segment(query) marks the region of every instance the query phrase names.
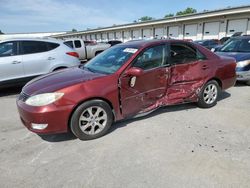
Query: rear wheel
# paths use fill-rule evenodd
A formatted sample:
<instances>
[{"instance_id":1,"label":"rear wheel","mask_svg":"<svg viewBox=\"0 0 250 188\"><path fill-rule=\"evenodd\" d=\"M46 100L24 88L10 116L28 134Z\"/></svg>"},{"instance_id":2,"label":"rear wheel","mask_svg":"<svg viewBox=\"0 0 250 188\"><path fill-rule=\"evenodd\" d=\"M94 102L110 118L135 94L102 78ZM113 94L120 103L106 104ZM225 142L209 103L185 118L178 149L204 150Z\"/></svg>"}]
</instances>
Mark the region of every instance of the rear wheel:
<instances>
[{"instance_id":1,"label":"rear wheel","mask_svg":"<svg viewBox=\"0 0 250 188\"><path fill-rule=\"evenodd\" d=\"M70 127L75 136L82 140L89 140L101 137L101 136L105 135L111 126L113 122L113 114L111 109L109 105L105 102L101 100L92 100L84 103L79 106L74 112L71 119L70 123Z\"/></svg>"},{"instance_id":2,"label":"rear wheel","mask_svg":"<svg viewBox=\"0 0 250 188\"><path fill-rule=\"evenodd\" d=\"M203 88L200 94L198 102L198 106L202 108L209 108L215 106L217 104L218 96L220 92L220 88L218 84L215 80L210 80L212 81L207 82Z\"/></svg>"}]
</instances>

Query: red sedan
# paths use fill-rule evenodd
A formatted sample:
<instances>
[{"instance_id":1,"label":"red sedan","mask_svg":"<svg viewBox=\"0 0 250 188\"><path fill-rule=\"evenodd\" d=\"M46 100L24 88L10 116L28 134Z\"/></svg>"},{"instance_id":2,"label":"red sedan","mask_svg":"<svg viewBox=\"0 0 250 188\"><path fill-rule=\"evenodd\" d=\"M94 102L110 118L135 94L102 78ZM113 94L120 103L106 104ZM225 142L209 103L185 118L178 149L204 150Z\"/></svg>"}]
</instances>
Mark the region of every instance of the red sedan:
<instances>
[{"instance_id":1,"label":"red sedan","mask_svg":"<svg viewBox=\"0 0 250 188\"><path fill-rule=\"evenodd\" d=\"M103 136L109 129L113 122L123 119L144 115L162 106L178 104L190 102L196 102L199 107L206 108L212 107L216 104L220 91L231 87L235 84L236 78L235 70L236 64L234 59L218 56L203 47L189 42L174 40L154 40L152 41L143 41L133 42L117 45L105 51L84 65L59 71L37 78L30 82L23 88L22 92L17 100L17 104L21 119L24 125L33 132L40 134L46 134L67 132L71 130L77 137L83 140L94 139Z\"/></svg>"}]
</instances>

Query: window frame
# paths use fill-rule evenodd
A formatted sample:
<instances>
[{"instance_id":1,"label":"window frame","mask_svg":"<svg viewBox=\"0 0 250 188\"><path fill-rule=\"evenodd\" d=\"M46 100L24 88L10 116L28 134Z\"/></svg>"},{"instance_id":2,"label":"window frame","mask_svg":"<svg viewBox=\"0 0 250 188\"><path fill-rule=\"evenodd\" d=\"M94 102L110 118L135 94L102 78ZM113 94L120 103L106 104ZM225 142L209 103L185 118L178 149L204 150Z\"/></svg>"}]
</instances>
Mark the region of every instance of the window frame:
<instances>
[{"instance_id":1,"label":"window frame","mask_svg":"<svg viewBox=\"0 0 250 188\"><path fill-rule=\"evenodd\" d=\"M153 45L147 47L140 52L134 59L132 62L130 67L129 68L135 67L134 66L134 65L139 57L145 52L150 49L156 47L161 46L165 47L165 58L163 64L162 64L159 66L148 69L143 69L141 68L144 72L146 72L161 68L165 67L169 67L170 65L169 61L170 57L169 56L170 52L169 49L170 51L169 44L167 43L163 43L159 44ZM141 67L137 67L139 68Z\"/></svg>"},{"instance_id":2,"label":"window frame","mask_svg":"<svg viewBox=\"0 0 250 188\"><path fill-rule=\"evenodd\" d=\"M205 56L204 53L201 52L196 46L191 43L181 42L177 41L179 42L170 42L169 45L169 53L171 53L171 45L180 45L184 46L183 45L188 47L196 51L196 57L197 55L198 52L202 57L201 58L195 57L198 59L195 60L182 63L173 63L172 60L171 54L169 54L169 62L171 66L176 65L183 65L193 63L198 61L207 60L206 54Z\"/></svg>"},{"instance_id":3,"label":"window frame","mask_svg":"<svg viewBox=\"0 0 250 188\"><path fill-rule=\"evenodd\" d=\"M7 43L11 43L16 44L16 54L12 55L2 56L0 54L0 58L8 57L12 57L15 56L20 55L20 45L19 41L7 41L5 42L0 43L2 44Z\"/></svg>"},{"instance_id":4,"label":"window frame","mask_svg":"<svg viewBox=\"0 0 250 188\"><path fill-rule=\"evenodd\" d=\"M49 49L48 43L52 43L54 42L43 41L29 40L22 40L20 41L19 42L19 55L28 55L40 53L45 53L53 50L59 47L61 45L57 43L54 43L59 45L59 46L53 49ZM45 51L40 52L26 53L23 52L23 46L22 46L24 42L34 42L41 43L45 43L46 47L47 50Z\"/></svg>"}]
</instances>

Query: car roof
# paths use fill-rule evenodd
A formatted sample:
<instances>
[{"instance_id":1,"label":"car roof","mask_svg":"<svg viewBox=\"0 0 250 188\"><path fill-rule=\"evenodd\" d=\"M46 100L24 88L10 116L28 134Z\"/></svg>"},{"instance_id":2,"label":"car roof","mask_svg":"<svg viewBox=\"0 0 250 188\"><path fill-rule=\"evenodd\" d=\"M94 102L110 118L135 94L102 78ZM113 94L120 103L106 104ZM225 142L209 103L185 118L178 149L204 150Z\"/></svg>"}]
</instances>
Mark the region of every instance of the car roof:
<instances>
[{"instance_id":1,"label":"car roof","mask_svg":"<svg viewBox=\"0 0 250 188\"><path fill-rule=\"evenodd\" d=\"M51 42L61 43L64 41L53 38L48 37L44 37L42 38L12 38L0 41L2 44L2 42L17 41L36 41Z\"/></svg>"},{"instance_id":2,"label":"car roof","mask_svg":"<svg viewBox=\"0 0 250 188\"><path fill-rule=\"evenodd\" d=\"M119 44L116 46L123 46L128 47L141 48L153 45L168 43L173 42L178 42L187 43L187 41L180 40L170 39L154 39L152 40L141 40L131 41L124 43Z\"/></svg>"},{"instance_id":3,"label":"car roof","mask_svg":"<svg viewBox=\"0 0 250 188\"><path fill-rule=\"evenodd\" d=\"M234 37L232 38L241 39L250 39L250 35L244 35L240 36Z\"/></svg>"}]
</instances>

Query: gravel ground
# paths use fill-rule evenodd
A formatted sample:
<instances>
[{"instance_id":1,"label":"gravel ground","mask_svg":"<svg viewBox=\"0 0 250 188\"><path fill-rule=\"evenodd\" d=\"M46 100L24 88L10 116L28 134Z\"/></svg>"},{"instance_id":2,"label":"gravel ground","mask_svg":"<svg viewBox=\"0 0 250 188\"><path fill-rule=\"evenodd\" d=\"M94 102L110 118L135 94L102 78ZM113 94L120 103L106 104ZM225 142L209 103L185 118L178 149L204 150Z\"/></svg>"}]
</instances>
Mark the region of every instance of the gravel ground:
<instances>
[{"instance_id":1,"label":"gravel ground","mask_svg":"<svg viewBox=\"0 0 250 188\"><path fill-rule=\"evenodd\" d=\"M193 188L210 187L250 187L250 86L238 85L222 93L220 100L216 106L210 109L199 109L193 104L189 104L162 108L145 117L116 123L108 135L92 141L80 141L70 134L51 135L42 138L35 134L28 131L20 122L15 103L15 99L20 89L0 91L0 176L0 187L26 187L105 187L109 188L128 187L158 187L188 187Z\"/></svg>"}]
</instances>

